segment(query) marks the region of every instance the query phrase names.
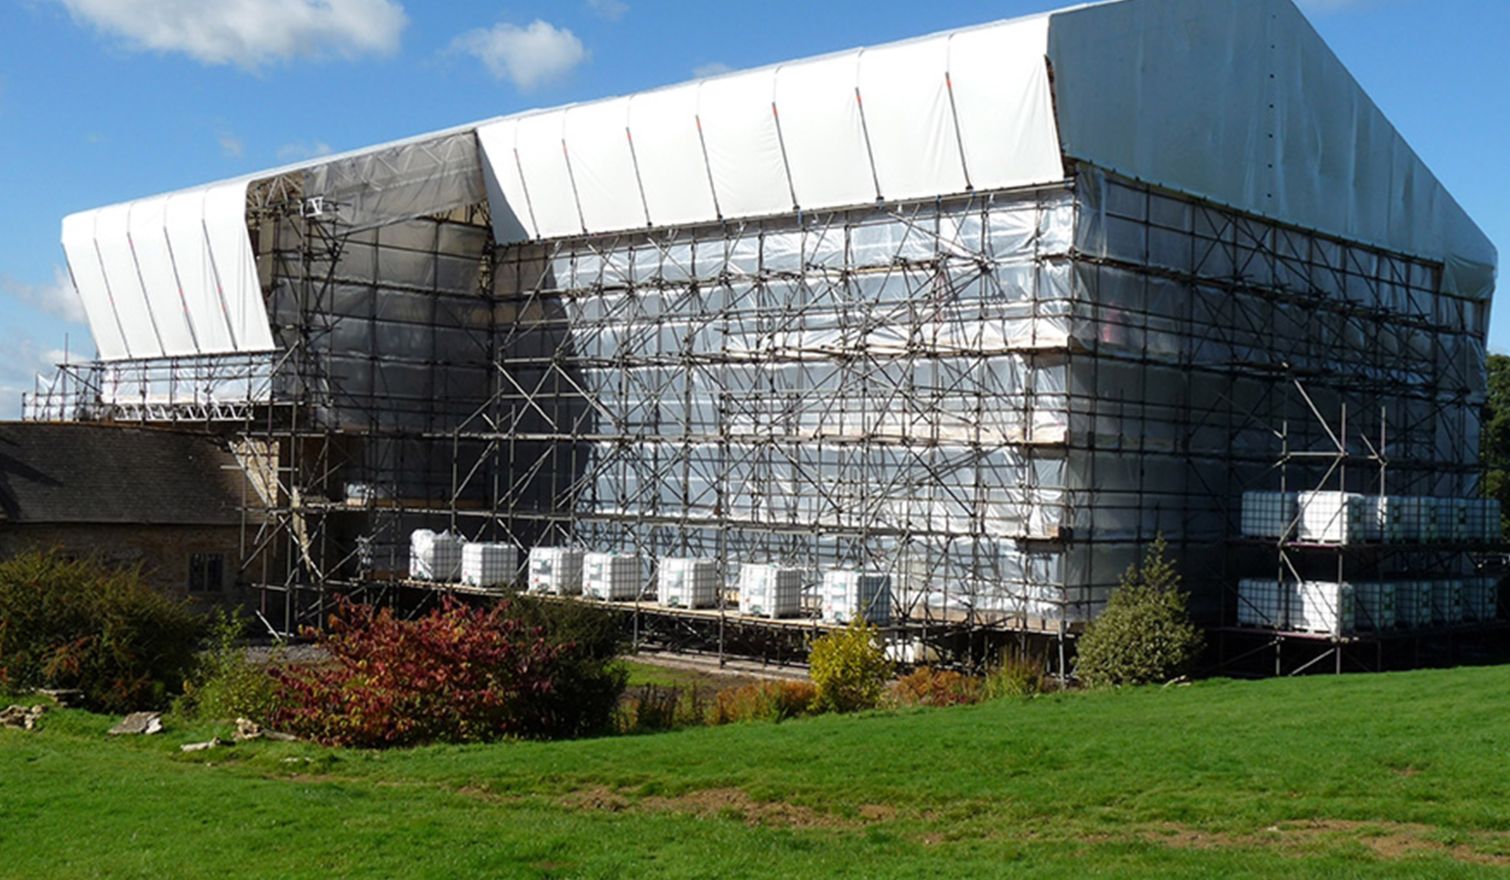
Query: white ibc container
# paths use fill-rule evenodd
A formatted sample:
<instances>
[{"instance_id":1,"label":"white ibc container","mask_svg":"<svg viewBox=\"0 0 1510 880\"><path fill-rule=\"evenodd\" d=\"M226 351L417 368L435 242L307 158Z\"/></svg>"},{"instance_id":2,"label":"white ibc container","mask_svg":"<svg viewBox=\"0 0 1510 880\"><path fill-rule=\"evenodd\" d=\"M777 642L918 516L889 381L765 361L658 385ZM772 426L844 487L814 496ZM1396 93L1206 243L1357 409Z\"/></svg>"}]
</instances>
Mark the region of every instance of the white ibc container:
<instances>
[{"instance_id":1,"label":"white ibc container","mask_svg":"<svg viewBox=\"0 0 1510 880\"><path fill-rule=\"evenodd\" d=\"M1378 498L1381 540L1387 543L1415 543L1421 541L1424 527L1422 499L1415 496L1386 496Z\"/></svg>"},{"instance_id":2,"label":"white ibc container","mask_svg":"<svg viewBox=\"0 0 1510 880\"><path fill-rule=\"evenodd\" d=\"M889 662L905 665L916 665L928 663L936 663L939 659L938 651L920 639L899 639L886 642L883 647L884 655Z\"/></svg>"},{"instance_id":3,"label":"white ibc container","mask_svg":"<svg viewBox=\"0 0 1510 880\"><path fill-rule=\"evenodd\" d=\"M890 575L882 573L873 573L842 569L833 569L824 573L821 590L822 618L828 621L847 624L856 619L862 619L875 625L888 625L891 619Z\"/></svg>"},{"instance_id":4,"label":"white ibc container","mask_svg":"<svg viewBox=\"0 0 1510 880\"><path fill-rule=\"evenodd\" d=\"M1431 618L1433 624L1451 626L1464 622L1463 591L1463 581L1459 579L1439 579L1430 582L1432 611Z\"/></svg>"},{"instance_id":5,"label":"white ibc container","mask_svg":"<svg viewBox=\"0 0 1510 880\"><path fill-rule=\"evenodd\" d=\"M581 595L582 588L583 550L571 547L535 547L530 550L527 588L532 592L564 596Z\"/></svg>"},{"instance_id":6,"label":"white ibc container","mask_svg":"<svg viewBox=\"0 0 1510 880\"><path fill-rule=\"evenodd\" d=\"M409 564L409 577L414 580L442 582L455 582L459 579L462 560L462 549L465 543L462 538L447 531L439 534L425 528L411 533Z\"/></svg>"},{"instance_id":7,"label":"white ibc container","mask_svg":"<svg viewBox=\"0 0 1510 880\"><path fill-rule=\"evenodd\" d=\"M1476 529L1477 499L1463 498L1454 498L1449 500L1451 508L1450 533L1449 540L1455 543L1465 543L1480 540L1479 535L1480 529Z\"/></svg>"},{"instance_id":8,"label":"white ibc container","mask_svg":"<svg viewBox=\"0 0 1510 880\"><path fill-rule=\"evenodd\" d=\"M696 609L718 607L721 583L717 565L713 560L682 558L664 558L660 561L657 579L657 595L659 603L664 606Z\"/></svg>"},{"instance_id":9,"label":"white ibc container","mask_svg":"<svg viewBox=\"0 0 1510 880\"><path fill-rule=\"evenodd\" d=\"M1469 541L1485 543L1498 543L1502 536L1501 503L1496 499L1472 499L1470 510Z\"/></svg>"},{"instance_id":10,"label":"white ibc container","mask_svg":"<svg viewBox=\"0 0 1510 880\"><path fill-rule=\"evenodd\" d=\"M1465 580L1462 590L1463 619L1476 622L1488 622L1498 618L1498 579L1493 577L1476 577Z\"/></svg>"},{"instance_id":11,"label":"white ibc container","mask_svg":"<svg viewBox=\"0 0 1510 880\"><path fill-rule=\"evenodd\" d=\"M1324 581L1308 581L1300 582L1296 604L1291 609L1289 628L1298 631L1342 635L1352 632L1356 617L1353 587L1349 584Z\"/></svg>"},{"instance_id":12,"label":"white ibc container","mask_svg":"<svg viewBox=\"0 0 1510 880\"><path fill-rule=\"evenodd\" d=\"M1351 544L1378 540L1380 533L1377 502L1373 497L1337 491L1298 492L1297 501L1299 519L1298 538L1303 541L1332 544Z\"/></svg>"},{"instance_id":13,"label":"white ibc container","mask_svg":"<svg viewBox=\"0 0 1510 880\"><path fill-rule=\"evenodd\" d=\"M639 596L642 584L640 558L633 554L587 553L583 560L582 578L583 596L604 601L623 601L634 600Z\"/></svg>"},{"instance_id":14,"label":"white ibc container","mask_svg":"<svg viewBox=\"0 0 1510 880\"><path fill-rule=\"evenodd\" d=\"M1356 628L1360 630L1379 631L1391 629L1397 625L1398 616L1395 604L1395 585L1391 582L1359 582L1354 584L1354 597L1356 612Z\"/></svg>"},{"instance_id":15,"label":"white ibc container","mask_svg":"<svg viewBox=\"0 0 1510 880\"><path fill-rule=\"evenodd\" d=\"M784 568L773 565L745 563L741 566L739 578L739 609L742 614L773 618L797 616L801 611L802 570L793 568Z\"/></svg>"},{"instance_id":16,"label":"white ibc container","mask_svg":"<svg viewBox=\"0 0 1510 880\"><path fill-rule=\"evenodd\" d=\"M1396 582L1396 608L1399 625L1408 628L1418 628L1430 626L1433 618L1433 593L1431 581L1410 580Z\"/></svg>"},{"instance_id":17,"label":"white ibc container","mask_svg":"<svg viewBox=\"0 0 1510 880\"><path fill-rule=\"evenodd\" d=\"M1424 525L1422 538L1424 542L1439 543L1453 541L1456 528L1456 519L1458 515L1458 509L1452 498L1423 497L1422 500Z\"/></svg>"},{"instance_id":18,"label":"white ibc container","mask_svg":"<svg viewBox=\"0 0 1510 880\"><path fill-rule=\"evenodd\" d=\"M462 549L461 580L463 584L478 587L494 587L511 585L517 569L518 557L516 549L512 544L498 543L468 543Z\"/></svg>"},{"instance_id":19,"label":"white ibc container","mask_svg":"<svg viewBox=\"0 0 1510 880\"><path fill-rule=\"evenodd\" d=\"M1296 493L1264 491L1249 491L1243 493L1242 502L1241 529L1243 536L1255 538L1280 538L1295 519L1297 510Z\"/></svg>"},{"instance_id":20,"label":"white ibc container","mask_svg":"<svg viewBox=\"0 0 1510 880\"><path fill-rule=\"evenodd\" d=\"M1285 604L1286 597L1296 592L1292 583L1283 583L1273 578L1241 579L1238 584L1238 596L1236 621L1238 625L1282 629L1286 626Z\"/></svg>"}]
</instances>

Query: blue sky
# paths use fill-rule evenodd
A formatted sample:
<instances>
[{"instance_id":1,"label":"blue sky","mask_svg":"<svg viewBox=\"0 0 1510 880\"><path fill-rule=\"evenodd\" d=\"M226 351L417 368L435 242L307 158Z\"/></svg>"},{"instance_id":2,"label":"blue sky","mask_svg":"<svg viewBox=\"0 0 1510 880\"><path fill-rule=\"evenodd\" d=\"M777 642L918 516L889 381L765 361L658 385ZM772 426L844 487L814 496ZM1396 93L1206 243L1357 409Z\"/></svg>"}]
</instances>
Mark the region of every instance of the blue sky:
<instances>
[{"instance_id":1,"label":"blue sky","mask_svg":"<svg viewBox=\"0 0 1510 880\"><path fill-rule=\"evenodd\" d=\"M854 0L767 0L735 3L658 0L521 0L517 2L334 0L0 0L0 350L0 417L13 417L32 376L68 348L87 357L93 348L68 285L57 234L61 218L70 212L538 106L622 93L684 80L706 71L745 67L1055 8L1066 0L963 0L918 5ZM1510 3L1505 0L1304 0L1302 7L1363 86L1505 255L1510 251ZM1510 307L1494 313L1490 348L1510 352Z\"/></svg>"}]
</instances>

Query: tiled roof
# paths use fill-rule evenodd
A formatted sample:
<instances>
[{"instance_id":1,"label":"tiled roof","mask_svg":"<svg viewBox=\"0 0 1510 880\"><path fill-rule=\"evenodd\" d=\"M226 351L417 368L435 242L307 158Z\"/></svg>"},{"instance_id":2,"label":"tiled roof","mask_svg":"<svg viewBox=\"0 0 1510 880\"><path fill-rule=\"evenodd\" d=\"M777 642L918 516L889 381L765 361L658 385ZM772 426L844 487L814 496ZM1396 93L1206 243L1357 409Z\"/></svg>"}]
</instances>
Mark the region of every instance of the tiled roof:
<instances>
[{"instance_id":1,"label":"tiled roof","mask_svg":"<svg viewBox=\"0 0 1510 880\"><path fill-rule=\"evenodd\" d=\"M241 480L234 457L206 437L186 433L101 425L0 422L0 520L16 523L104 523L218 525L238 524Z\"/></svg>"}]
</instances>

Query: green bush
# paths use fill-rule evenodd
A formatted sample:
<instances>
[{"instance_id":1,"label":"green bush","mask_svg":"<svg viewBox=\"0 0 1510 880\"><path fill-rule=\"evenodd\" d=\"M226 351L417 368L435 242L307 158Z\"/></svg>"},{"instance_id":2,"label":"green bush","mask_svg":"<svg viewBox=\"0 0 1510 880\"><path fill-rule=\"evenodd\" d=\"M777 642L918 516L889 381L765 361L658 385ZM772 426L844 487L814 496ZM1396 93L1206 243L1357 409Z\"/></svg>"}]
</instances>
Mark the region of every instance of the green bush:
<instances>
[{"instance_id":1,"label":"green bush","mask_svg":"<svg viewBox=\"0 0 1510 880\"><path fill-rule=\"evenodd\" d=\"M856 620L844 629L833 632L814 641L809 656L810 677L815 687L814 708L818 711L846 712L875 708L893 672L893 666L886 658L874 628L862 620Z\"/></svg>"},{"instance_id":2,"label":"green bush","mask_svg":"<svg viewBox=\"0 0 1510 880\"><path fill-rule=\"evenodd\" d=\"M1042 692L1048 687L1048 680L1044 674L1043 665L1039 662L1021 657L1003 656L1000 661L987 672L982 686L983 698L988 700L1029 697Z\"/></svg>"},{"instance_id":3,"label":"green bush","mask_svg":"<svg viewBox=\"0 0 1510 880\"><path fill-rule=\"evenodd\" d=\"M539 629L549 645L563 649L556 658L561 671L555 678L553 691L545 698L557 726L557 735L571 737L594 735L612 732L615 727L615 712L628 681L628 671L618 659L625 647L626 640L615 616L606 609L577 602L561 602L520 595L509 599L509 616L524 626Z\"/></svg>"},{"instance_id":4,"label":"green bush","mask_svg":"<svg viewBox=\"0 0 1510 880\"><path fill-rule=\"evenodd\" d=\"M1168 547L1160 535L1147 552L1142 566L1131 565L1110 597L1106 609L1089 624L1077 647L1076 676L1089 687L1143 684L1169 680L1186 671L1198 655L1203 643L1200 631L1193 625L1188 612L1188 598L1180 585L1180 576L1166 556Z\"/></svg>"},{"instance_id":5,"label":"green bush","mask_svg":"<svg viewBox=\"0 0 1510 880\"><path fill-rule=\"evenodd\" d=\"M278 683L267 666L249 661L242 643L246 628L246 618L239 613L230 613L217 609L211 618L206 646L198 656L193 673L185 684L184 692L174 703L174 713L183 717L210 720L230 720L243 717L265 724L277 708ZM273 658L274 664L281 659L275 650Z\"/></svg>"},{"instance_id":6,"label":"green bush","mask_svg":"<svg viewBox=\"0 0 1510 880\"><path fill-rule=\"evenodd\" d=\"M193 668L195 648L204 621L184 603L169 598L145 585L138 570L110 568L94 560L73 560L56 553L29 552L0 562L0 689L16 690L43 687L79 689L90 708L114 712L164 707Z\"/></svg>"}]
</instances>

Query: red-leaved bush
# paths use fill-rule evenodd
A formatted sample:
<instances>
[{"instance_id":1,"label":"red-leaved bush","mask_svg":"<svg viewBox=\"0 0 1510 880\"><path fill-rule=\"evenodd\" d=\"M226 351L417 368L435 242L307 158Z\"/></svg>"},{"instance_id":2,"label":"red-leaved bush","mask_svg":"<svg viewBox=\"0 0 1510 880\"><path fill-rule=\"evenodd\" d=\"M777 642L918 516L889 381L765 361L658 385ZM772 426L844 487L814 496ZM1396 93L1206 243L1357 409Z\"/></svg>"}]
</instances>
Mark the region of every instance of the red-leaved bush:
<instances>
[{"instance_id":1,"label":"red-leaved bush","mask_svg":"<svg viewBox=\"0 0 1510 880\"><path fill-rule=\"evenodd\" d=\"M981 680L950 670L939 670L924 666L892 683L888 689L886 702L898 706L929 706L940 707L978 703L984 696Z\"/></svg>"},{"instance_id":2,"label":"red-leaved bush","mask_svg":"<svg viewBox=\"0 0 1510 880\"><path fill-rule=\"evenodd\" d=\"M542 628L525 623L502 602L489 609L471 608L448 597L438 609L417 620L399 620L389 611L343 601L327 632L315 635L330 657L329 663L285 668L276 673L282 693L270 722L272 727L331 745L363 747L395 747L438 741L463 742L492 740L509 737L541 737L571 733L554 697L560 677L571 672L571 643L551 642Z\"/></svg>"}]
</instances>

